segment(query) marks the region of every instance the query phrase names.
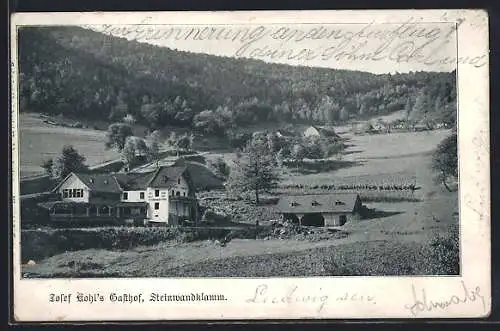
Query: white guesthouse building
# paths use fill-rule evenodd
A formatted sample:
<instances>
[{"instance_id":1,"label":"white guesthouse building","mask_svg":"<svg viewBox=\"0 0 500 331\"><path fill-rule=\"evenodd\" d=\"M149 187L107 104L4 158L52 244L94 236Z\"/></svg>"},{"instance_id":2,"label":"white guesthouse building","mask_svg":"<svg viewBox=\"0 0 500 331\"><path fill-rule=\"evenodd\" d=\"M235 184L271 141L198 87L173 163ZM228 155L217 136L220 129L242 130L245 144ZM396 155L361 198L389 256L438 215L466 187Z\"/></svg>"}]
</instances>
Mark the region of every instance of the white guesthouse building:
<instances>
[{"instance_id":1,"label":"white guesthouse building","mask_svg":"<svg viewBox=\"0 0 500 331\"><path fill-rule=\"evenodd\" d=\"M143 173L96 174L86 173L71 173L54 188L53 192L59 196L59 200L41 203L38 205L47 211L52 222L103 222L120 223L128 220L139 221L145 221L175 225L191 224L196 223L198 216L198 205L195 193L195 189L186 166L161 166L155 172Z\"/></svg>"}]
</instances>

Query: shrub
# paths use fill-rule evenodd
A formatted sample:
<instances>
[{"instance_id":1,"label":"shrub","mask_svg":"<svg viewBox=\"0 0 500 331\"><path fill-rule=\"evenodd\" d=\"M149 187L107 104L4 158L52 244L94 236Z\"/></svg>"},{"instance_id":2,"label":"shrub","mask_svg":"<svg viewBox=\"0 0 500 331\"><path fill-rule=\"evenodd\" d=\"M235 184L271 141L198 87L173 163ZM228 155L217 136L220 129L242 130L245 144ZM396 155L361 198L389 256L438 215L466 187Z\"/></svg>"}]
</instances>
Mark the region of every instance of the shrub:
<instances>
[{"instance_id":1,"label":"shrub","mask_svg":"<svg viewBox=\"0 0 500 331\"><path fill-rule=\"evenodd\" d=\"M459 275L459 248L458 231L457 227L453 227L445 234L434 237L430 243L416 244L418 243L407 244L383 241L377 242L361 242L338 247L329 254L325 254L321 262L323 271L326 275L339 276L377 276L400 275ZM401 235L411 233L400 232Z\"/></svg>"},{"instance_id":2,"label":"shrub","mask_svg":"<svg viewBox=\"0 0 500 331\"><path fill-rule=\"evenodd\" d=\"M432 239L429 249L429 259L433 262L429 264L432 272L437 274L458 275L460 272L460 248L459 231L457 226L449 227L449 231L444 235L439 235Z\"/></svg>"}]
</instances>

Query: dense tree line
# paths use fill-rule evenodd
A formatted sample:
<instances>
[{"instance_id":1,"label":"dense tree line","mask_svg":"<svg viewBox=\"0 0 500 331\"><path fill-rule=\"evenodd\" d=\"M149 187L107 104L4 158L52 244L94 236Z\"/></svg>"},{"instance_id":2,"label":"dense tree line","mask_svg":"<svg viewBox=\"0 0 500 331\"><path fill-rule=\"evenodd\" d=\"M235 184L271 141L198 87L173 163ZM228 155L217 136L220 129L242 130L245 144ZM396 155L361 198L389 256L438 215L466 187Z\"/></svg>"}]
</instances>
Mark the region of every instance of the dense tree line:
<instances>
[{"instance_id":1,"label":"dense tree line","mask_svg":"<svg viewBox=\"0 0 500 331\"><path fill-rule=\"evenodd\" d=\"M437 73L417 72L406 74L388 74L378 75L362 72L270 64L261 61L229 58L183 52L122 39L75 27L51 27L47 28L22 28L19 33L20 85L21 110L118 121L125 119L130 122L140 121L155 130L170 125L195 129L206 134L227 135L237 127L267 122L308 123L336 123L379 115L405 109L409 119L421 122L438 121L454 124L456 116L455 73Z\"/></svg>"}]
</instances>

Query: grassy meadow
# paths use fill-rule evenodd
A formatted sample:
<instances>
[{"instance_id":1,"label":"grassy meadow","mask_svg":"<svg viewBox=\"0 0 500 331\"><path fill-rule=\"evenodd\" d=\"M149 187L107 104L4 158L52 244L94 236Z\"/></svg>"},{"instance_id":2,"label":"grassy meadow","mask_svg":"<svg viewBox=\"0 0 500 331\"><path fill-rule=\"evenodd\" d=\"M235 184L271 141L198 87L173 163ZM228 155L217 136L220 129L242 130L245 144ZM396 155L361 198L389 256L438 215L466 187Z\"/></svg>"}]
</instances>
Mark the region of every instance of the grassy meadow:
<instances>
[{"instance_id":1,"label":"grassy meadow","mask_svg":"<svg viewBox=\"0 0 500 331\"><path fill-rule=\"evenodd\" d=\"M114 150L104 148L106 137L106 131L89 128L75 128L51 125L43 122L43 118L36 114L20 113L18 122L19 126L19 145L20 167L21 177L26 177L44 174L44 170L40 166L44 160L59 156L64 145L69 144L73 145L78 151L86 157L86 163L89 165L94 165L119 158L119 154Z\"/></svg>"},{"instance_id":2,"label":"grassy meadow","mask_svg":"<svg viewBox=\"0 0 500 331\"><path fill-rule=\"evenodd\" d=\"M433 183L430 167L430 154L449 131L441 130L429 132L416 132L355 136L346 134L348 147L340 162L347 162L347 166L325 171L301 173L289 168L279 169L282 177L281 185L301 184L309 187L322 184L399 182L414 181L419 189L415 193L415 201L381 202L364 202L366 207L379 212L376 217L347 223L341 228L346 236L338 237L332 236L314 240L303 237L278 238L270 236L263 239L235 238L224 247L217 246L213 240L183 241L167 239L126 249L109 247L87 247L69 252L55 252L50 256L39 258L35 265L23 265L23 272L28 277L96 277L115 276L119 277L182 276L300 276L408 274L413 275L436 274L456 274L458 270L458 239L454 236L457 224L458 196ZM205 204L234 216L234 221L243 224L255 224L256 219L263 223L278 216L271 205L254 206L247 201L233 200L223 190L199 194L199 197L213 197ZM233 152L206 151L201 154L207 160L223 157L228 163L235 157ZM92 137L96 150L104 144L97 136L84 132L80 141ZM291 192L278 189L274 197ZM368 261L382 261L378 265ZM93 148L91 142L86 148ZM313 193L314 189L304 189Z\"/></svg>"}]
</instances>

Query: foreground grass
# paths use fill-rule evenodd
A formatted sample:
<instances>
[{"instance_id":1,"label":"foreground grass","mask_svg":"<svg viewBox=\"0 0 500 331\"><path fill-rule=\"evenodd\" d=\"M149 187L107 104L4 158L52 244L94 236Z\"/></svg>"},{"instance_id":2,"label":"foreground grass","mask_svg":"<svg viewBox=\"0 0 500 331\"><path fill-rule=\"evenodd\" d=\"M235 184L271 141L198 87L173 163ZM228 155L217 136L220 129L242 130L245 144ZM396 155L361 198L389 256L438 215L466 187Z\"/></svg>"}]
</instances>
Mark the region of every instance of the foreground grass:
<instances>
[{"instance_id":1,"label":"foreground grass","mask_svg":"<svg viewBox=\"0 0 500 331\"><path fill-rule=\"evenodd\" d=\"M87 250L57 255L44 261L39 266L23 267L23 275L28 278L69 277L280 277L343 276L420 275L458 275L459 271L458 233L452 231L443 237L437 237L429 243L405 242L383 240L367 242L358 242L333 246L323 246L299 251L279 252L266 254L231 256L232 244L238 245L237 241L223 248L208 247L210 255L193 258L192 254L200 254L200 250L193 246L173 247L157 246L120 252L100 249ZM294 241L282 240L280 245L294 245ZM254 241L254 245L262 245L262 241Z\"/></svg>"}]
</instances>

